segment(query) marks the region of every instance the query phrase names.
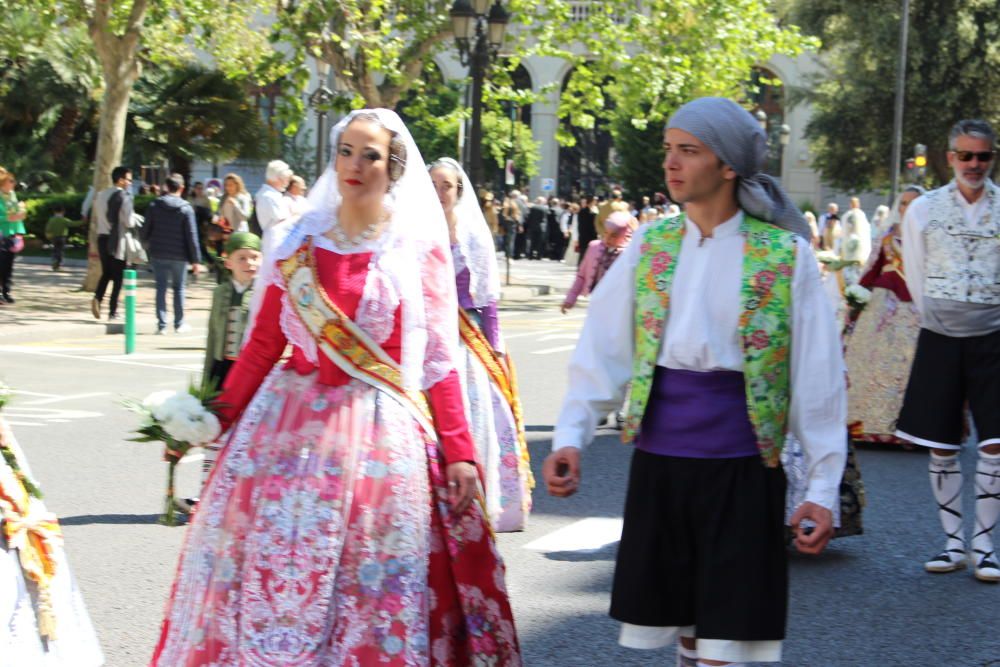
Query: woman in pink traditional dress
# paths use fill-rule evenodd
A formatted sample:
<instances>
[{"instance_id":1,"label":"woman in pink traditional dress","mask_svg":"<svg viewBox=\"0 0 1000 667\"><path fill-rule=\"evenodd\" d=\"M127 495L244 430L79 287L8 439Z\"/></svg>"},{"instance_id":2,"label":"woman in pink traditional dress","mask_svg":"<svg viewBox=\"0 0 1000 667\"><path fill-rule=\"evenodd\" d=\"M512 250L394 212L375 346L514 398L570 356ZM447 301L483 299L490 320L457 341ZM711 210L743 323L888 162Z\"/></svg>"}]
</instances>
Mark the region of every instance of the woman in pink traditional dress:
<instances>
[{"instance_id":1,"label":"woman in pink traditional dress","mask_svg":"<svg viewBox=\"0 0 1000 667\"><path fill-rule=\"evenodd\" d=\"M531 508L531 489L533 483L521 416L521 405L512 362L506 355L498 320L497 306L500 296L500 282L492 234L477 202L472 184L459 164L451 158L441 158L430 165L430 174L448 224L458 297L460 339L459 370L465 394L467 416L477 453L477 461L482 466L487 511L496 530L502 532L523 530Z\"/></svg>"},{"instance_id":2,"label":"woman in pink traditional dress","mask_svg":"<svg viewBox=\"0 0 1000 667\"><path fill-rule=\"evenodd\" d=\"M337 156L309 194L311 209L278 245L261 275L262 305L247 344L230 373L220 400L223 425L232 427L191 526L152 665L168 667L203 665L307 666L516 665L522 664L499 557L477 494L474 449L463 412L457 361L456 295L445 221L420 155L407 129L393 112L379 109L355 111L335 126L330 139ZM289 362L276 366L287 343L293 347Z\"/></svg>"},{"instance_id":3,"label":"woman in pink traditional dress","mask_svg":"<svg viewBox=\"0 0 1000 667\"><path fill-rule=\"evenodd\" d=\"M908 205L924 191L918 186L909 186L899 196L889 219L889 229L879 243L878 251L863 273L860 284L871 291L871 299L859 316L846 343L846 361L849 379L848 400L848 422L853 440L905 444L894 436L896 424L910 372L921 321L905 283L900 232L902 218Z\"/></svg>"}]
</instances>

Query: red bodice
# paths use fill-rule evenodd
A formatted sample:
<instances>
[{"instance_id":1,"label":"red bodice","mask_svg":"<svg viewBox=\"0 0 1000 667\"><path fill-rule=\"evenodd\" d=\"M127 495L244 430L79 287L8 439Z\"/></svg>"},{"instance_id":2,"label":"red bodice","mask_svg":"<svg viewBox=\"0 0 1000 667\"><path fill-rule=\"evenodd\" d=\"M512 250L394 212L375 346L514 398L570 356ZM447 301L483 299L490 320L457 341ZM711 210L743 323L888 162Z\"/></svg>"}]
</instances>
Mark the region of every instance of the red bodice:
<instances>
[{"instance_id":1,"label":"red bodice","mask_svg":"<svg viewBox=\"0 0 1000 667\"><path fill-rule=\"evenodd\" d=\"M903 271L901 254L897 247L891 232L883 240L878 250L879 254L875 262L859 281L862 286L870 290L877 287L887 289L895 293L901 301L910 302L912 298L907 288Z\"/></svg>"},{"instance_id":2,"label":"red bodice","mask_svg":"<svg viewBox=\"0 0 1000 667\"><path fill-rule=\"evenodd\" d=\"M257 315L250 338L227 376L219 402L224 406L219 413L224 428L228 428L238 417L257 391L266 376L281 357L288 343L280 324L284 290L274 284L266 288L261 308ZM464 411L460 381L456 370L452 371L427 391L435 421L435 426L448 462L475 461L474 448ZM355 317L364 289L371 253L340 254L317 247L315 251L316 270L320 284L337 306L351 319ZM317 365L310 361L299 347L292 346L292 354L285 364L285 370L305 375L318 370L318 381L323 384L337 386L347 384L351 378L320 351ZM398 364L402 351L401 305L394 314L393 331L381 346Z\"/></svg>"}]
</instances>

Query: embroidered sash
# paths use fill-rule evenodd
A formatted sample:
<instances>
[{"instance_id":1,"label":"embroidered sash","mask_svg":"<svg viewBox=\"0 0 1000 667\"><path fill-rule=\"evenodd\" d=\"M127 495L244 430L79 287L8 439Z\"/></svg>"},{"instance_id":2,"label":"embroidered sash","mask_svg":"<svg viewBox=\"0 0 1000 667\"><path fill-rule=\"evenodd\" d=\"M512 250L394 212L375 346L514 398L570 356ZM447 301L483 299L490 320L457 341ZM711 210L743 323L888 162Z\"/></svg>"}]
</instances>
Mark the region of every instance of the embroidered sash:
<instances>
[{"instance_id":1,"label":"embroidered sash","mask_svg":"<svg viewBox=\"0 0 1000 667\"><path fill-rule=\"evenodd\" d=\"M310 238L289 258L281 262L281 271L290 301L300 319L325 355L348 375L386 392L410 410L427 437L436 442L437 438L429 406L425 394L404 387L401 367L393 358L330 299L321 286L314 272L315 265Z\"/></svg>"},{"instance_id":2,"label":"embroidered sash","mask_svg":"<svg viewBox=\"0 0 1000 667\"><path fill-rule=\"evenodd\" d=\"M349 375L392 396L409 410L423 431L431 491L431 530L441 537L431 537L432 546L428 566L428 583L434 598L428 624L434 663L449 667L462 667L475 664L520 667L522 663L512 612L503 582L505 572L486 513L481 489L473 506L459 516L452 513L449 505L445 458L440 447L425 394L404 388L400 366L332 301L322 287L315 272L315 260L311 237L307 238L298 251L280 263L280 269L292 307L324 354Z\"/></svg>"},{"instance_id":3,"label":"embroidered sash","mask_svg":"<svg viewBox=\"0 0 1000 667\"><path fill-rule=\"evenodd\" d=\"M741 299L743 309L739 319L739 333L744 356L744 369L748 410L764 464L771 468L780 465L780 454L784 443L790 396L789 372L791 281L796 254L793 234L745 215L740 231L745 237ZM633 441L639 430L651 389L653 376L669 312L670 292L685 229L684 215L655 223L646 231L636 272L635 341L632 384L629 406L621 438L626 443Z\"/></svg>"},{"instance_id":4,"label":"embroidered sash","mask_svg":"<svg viewBox=\"0 0 1000 667\"><path fill-rule=\"evenodd\" d=\"M54 514L40 511L14 467L5 464L0 470L0 515L8 548L17 549L20 565L24 573L38 588L37 619L39 634L49 640L56 639L56 620L52 604L51 585L56 569L54 554L56 549L62 545L62 535L60 527ZM14 451L6 446L11 439L6 423L0 420L0 447L6 460L8 454L14 458Z\"/></svg>"},{"instance_id":5,"label":"embroidered sash","mask_svg":"<svg viewBox=\"0 0 1000 667\"><path fill-rule=\"evenodd\" d=\"M500 357L492 347L482 331L463 308L459 308L459 332L463 342L485 368L491 381L498 389L511 410L517 431L517 445L519 453L518 471L527 478L529 487L533 489L535 485L530 468L530 456L526 442L522 407L519 396L516 373L513 361L509 356Z\"/></svg>"}]
</instances>

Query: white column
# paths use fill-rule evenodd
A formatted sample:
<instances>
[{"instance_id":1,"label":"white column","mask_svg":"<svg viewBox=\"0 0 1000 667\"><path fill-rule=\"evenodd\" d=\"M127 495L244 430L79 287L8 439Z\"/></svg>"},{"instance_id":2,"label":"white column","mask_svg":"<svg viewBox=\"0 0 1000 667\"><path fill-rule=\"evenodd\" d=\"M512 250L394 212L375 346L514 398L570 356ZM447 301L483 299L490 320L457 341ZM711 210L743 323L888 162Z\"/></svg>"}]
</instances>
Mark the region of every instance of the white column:
<instances>
[{"instance_id":1,"label":"white column","mask_svg":"<svg viewBox=\"0 0 1000 667\"><path fill-rule=\"evenodd\" d=\"M557 86L555 90L549 92L542 101L536 102L532 107L532 137L541 144L539 148L540 158L537 175L533 177L530 183L530 193L532 199L540 195L555 196L559 189L558 176L559 147L556 137L560 122L557 113L561 89ZM532 60L531 71L535 92L539 92L542 87L553 81L560 81L567 64L561 59L549 57L540 57ZM552 179L554 186L552 191L543 191L543 179Z\"/></svg>"}]
</instances>

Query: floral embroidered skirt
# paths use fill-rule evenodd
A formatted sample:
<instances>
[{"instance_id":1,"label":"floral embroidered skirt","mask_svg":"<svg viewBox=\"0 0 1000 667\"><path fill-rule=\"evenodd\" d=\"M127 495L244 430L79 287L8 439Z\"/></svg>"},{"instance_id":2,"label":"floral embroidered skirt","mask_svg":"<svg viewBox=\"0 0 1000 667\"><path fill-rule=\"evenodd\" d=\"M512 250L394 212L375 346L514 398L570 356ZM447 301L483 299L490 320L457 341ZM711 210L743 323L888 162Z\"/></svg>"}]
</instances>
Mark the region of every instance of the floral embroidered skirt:
<instances>
[{"instance_id":1,"label":"floral embroidered skirt","mask_svg":"<svg viewBox=\"0 0 1000 667\"><path fill-rule=\"evenodd\" d=\"M458 517L449 516L443 461L407 409L389 395L356 380L339 387L319 384L316 373L304 376L277 369L271 373L236 426L213 471L187 537L153 665L187 667L196 665L313 666L521 665L519 649L505 589L503 567L479 504Z\"/></svg>"},{"instance_id":2,"label":"floral embroidered skirt","mask_svg":"<svg viewBox=\"0 0 1000 667\"><path fill-rule=\"evenodd\" d=\"M846 361L849 379L848 400L848 421L853 439L874 442L901 442L894 435L916 348L916 343L920 328L919 316L912 303L900 301L892 291L882 288L874 288L869 303L861 313L850 337L846 342Z\"/></svg>"},{"instance_id":3,"label":"floral embroidered skirt","mask_svg":"<svg viewBox=\"0 0 1000 667\"><path fill-rule=\"evenodd\" d=\"M476 448L478 461L483 471L487 512L495 530L499 533L524 530L531 508L531 474L527 454L523 449L512 410L501 392L490 379L486 369L473 352L463 342L460 360L460 372L466 403L466 414Z\"/></svg>"}]
</instances>

